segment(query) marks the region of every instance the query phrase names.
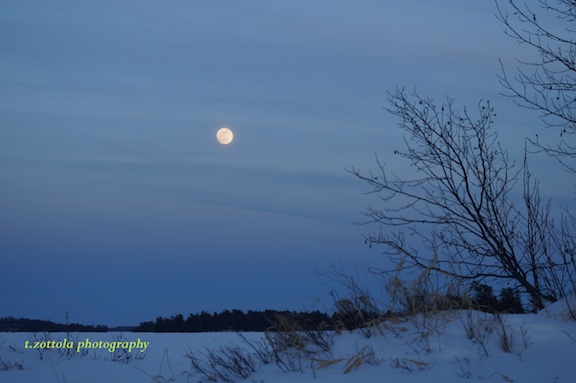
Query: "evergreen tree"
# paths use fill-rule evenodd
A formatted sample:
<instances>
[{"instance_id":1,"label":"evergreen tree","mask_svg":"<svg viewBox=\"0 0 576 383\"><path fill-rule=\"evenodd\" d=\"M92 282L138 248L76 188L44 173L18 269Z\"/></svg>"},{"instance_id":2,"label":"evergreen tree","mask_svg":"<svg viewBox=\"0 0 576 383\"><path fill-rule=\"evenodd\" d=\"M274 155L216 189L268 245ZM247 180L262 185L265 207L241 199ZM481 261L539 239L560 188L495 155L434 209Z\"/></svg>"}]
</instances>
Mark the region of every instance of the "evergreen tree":
<instances>
[{"instance_id":1,"label":"evergreen tree","mask_svg":"<svg viewBox=\"0 0 576 383\"><path fill-rule=\"evenodd\" d=\"M473 305L479 310L492 312L497 311L498 301L494 294L491 286L474 281L471 285L471 288L473 292Z\"/></svg>"},{"instance_id":2,"label":"evergreen tree","mask_svg":"<svg viewBox=\"0 0 576 383\"><path fill-rule=\"evenodd\" d=\"M516 313L524 313L525 311L522 304L519 292L511 288L505 288L501 290L500 297L498 304L498 311L502 312L518 314Z\"/></svg>"}]
</instances>

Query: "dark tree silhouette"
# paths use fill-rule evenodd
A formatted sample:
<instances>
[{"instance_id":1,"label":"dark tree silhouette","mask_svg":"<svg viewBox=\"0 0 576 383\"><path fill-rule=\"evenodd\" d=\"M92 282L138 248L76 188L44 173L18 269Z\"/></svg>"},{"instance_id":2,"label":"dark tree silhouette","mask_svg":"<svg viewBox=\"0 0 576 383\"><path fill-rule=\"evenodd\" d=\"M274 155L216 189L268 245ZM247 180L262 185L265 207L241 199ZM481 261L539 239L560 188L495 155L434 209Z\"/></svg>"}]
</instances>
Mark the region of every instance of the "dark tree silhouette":
<instances>
[{"instance_id":1,"label":"dark tree silhouette","mask_svg":"<svg viewBox=\"0 0 576 383\"><path fill-rule=\"evenodd\" d=\"M559 160L569 171L576 172L576 143L574 139L576 131L576 2L572 0L540 0L530 5L513 0L496 1L498 18L504 25L506 34L521 44L529 46L538 54L539 58L531 61L520 61L515 76L509 77L502 65L501 82L508 94L514 98L518 105L539 111L547 128L557 128L559 136L555 143L547 143L539 136L528 139L538 148Z\"/></svg>"},{"instance_id":2,"label":"dark tree silhouette","mask_svg":"<svg viewBox=\"0 0 576 383\"><path fill-rule=\"evenodd\" d=\"M491 286L474 281L471 285L471 289L473 293L472 302L474 307L486 311L490 311L495 312L498 304L498 301L493 292L493 288Z\"/></svg>"},{"instance_id":3,"label":"dark tree silhouette","mask_svg":"<svg viewBox=\"0 0 576 383\"><path fill-rule=\"evenodd\" d=\"M501 290L497 308L499 312L503 312L517 314L524 313L524 309L522 304L521 299L517 291L515 291L511 288L505 288Z\"/></svg>"},{"instance_id":4,"label":"dark tree silhouette","mask_svg":"<svg viewBox=\"0 0 576 383\"><path fill-rule=\"evenodd\" d=\"M549 205L541 203L537 182L532 181L526 162L518 167L500 144L491 123L496 114L488 102L480 103L477 117L454 109L452 99L440 105L415 93L410 96L401 88L389 96L389 112L400 118L399 126L407 135L404 140L405 148L394 150L396 154L407 160L415 175L411 178L405 170L401 177L387 172L383 163L377 157L378 173L365 173L353 168L349 171L371 187L370 193L377 193L383 205L379 207L368 207L364 213L367 218L366 223L378 224L381 230L365 235L367 244L383 245L384 251L394 262L393 270L429 270L462 281L506 280L529 295L534 306L539 309L543 307L545 301L554 301L564 296L570 280L574 282L574 249L569 230L556 230L549 216ZM517 183L523 185L524 206L512 196L523 194L516 190ZM413 243L422 243L426 250L418 250L407 241L409 235Z\"/></svg>"}]
</instances>

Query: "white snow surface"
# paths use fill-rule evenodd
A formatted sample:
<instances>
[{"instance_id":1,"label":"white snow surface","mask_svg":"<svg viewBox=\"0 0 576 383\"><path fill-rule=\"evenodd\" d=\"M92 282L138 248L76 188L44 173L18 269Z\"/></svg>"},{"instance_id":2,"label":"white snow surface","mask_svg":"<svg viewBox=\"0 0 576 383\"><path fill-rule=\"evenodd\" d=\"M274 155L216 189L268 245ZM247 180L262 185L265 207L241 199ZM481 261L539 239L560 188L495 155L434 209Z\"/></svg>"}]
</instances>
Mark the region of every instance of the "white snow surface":
<instances>
[{"instance_id":1,"label":"white snow surface","mask_svg":"<svg viewBox=\"0 0 576 383\"><path fill-rule=\"evenodd\" d=\"M257 371L244 381L258 383L310 382L321 383L358 382L513 382L563 383L574 382L576 378L576 322L566 318L566 303L552 305L540 314L502 315L499 319L490 314L468 311L447 312L426 317L418 316L384 324L382 333L366 338L360 330L335 335L333 348L329 354L318 355L317 359L337 361L329 366L320 366L320 361L308 362L302 372L283 372L276 364L258 365ZM145 354L133 349L134 360L125 363L111 360L112 354L105 350L91 350L84 356L74 353L70 359L54 349L45 351L41 359L38 350L25 348L25 340L44 337L44 333L0 333L0 381L6 383L39 382L50 383L145 382L202 382L203 377L192 372L189 360L184 356L191 351L199 352L228 345L237 344L249 350L236 333L76 333L70 334L73 340L111 341L120 336L127 341L141 340L150 343ZM347 362L361 351L373 351L372 363L365 362L345 374ZM471 322L480 335L486 336L485 348L469 339L466 330ZM503 329L508 335L510 350L505 352L501 344ZM243 333L250 340L262 339L263 333ZM46 334L53 340L61 340L69 335L62 333Z\"/></svg>"}]
</instances>

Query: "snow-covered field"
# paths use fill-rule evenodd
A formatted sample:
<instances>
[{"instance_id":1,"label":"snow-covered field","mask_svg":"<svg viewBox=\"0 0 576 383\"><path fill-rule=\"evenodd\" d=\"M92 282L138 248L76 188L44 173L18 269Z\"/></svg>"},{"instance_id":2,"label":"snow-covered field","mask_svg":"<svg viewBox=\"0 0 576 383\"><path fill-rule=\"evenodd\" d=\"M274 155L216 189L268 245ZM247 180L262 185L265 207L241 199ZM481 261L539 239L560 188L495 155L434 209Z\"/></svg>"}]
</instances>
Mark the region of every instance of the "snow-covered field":
<instances>
[{"instance_id":1,"label":"snow-covered field","mask_svg":"<svg viewBox=\"0 0 576 383\"><path fill-rule=\"evenodd\" d=\"M388 324L382 328L383 333L366 338L361 331L347 332L335 336L332 351L305 363L302 372L284 372L275 364L257 364L255 372L247 378L246 382L331 382L530 382L547 383L574 382L576 378L576 322L563 318L564 304L559 302L540 314L504 315L499 318L484 313L461 311L426 317L420 316ZM71 333L74 348L67 355L64 349L40 350L26 347L26 340L31 348L34 340L41 341L46 334L10 333L0 333L0 381L6 383L36 382L75 383L110 382L201 382L203 377L191 371L190 360L184 356L191 351L200 352L236 343L250 352L249 347L234 333L161 334L157 333ZM133 348L128 363L124 351L110 352L104 348L77 352L78 342L86 342L86 337L90 341L117 342L150 342L145 353ZM244 337L253 342L263 337L262 333L245 333ZM47 334L53 340L63 340L68 335L61 333ZM354 361L358 362L355 367L344 373ZM505 352L504 338L510 350ZM115 357L121 361L111 361Z\"/></svg>"}]
</instances>

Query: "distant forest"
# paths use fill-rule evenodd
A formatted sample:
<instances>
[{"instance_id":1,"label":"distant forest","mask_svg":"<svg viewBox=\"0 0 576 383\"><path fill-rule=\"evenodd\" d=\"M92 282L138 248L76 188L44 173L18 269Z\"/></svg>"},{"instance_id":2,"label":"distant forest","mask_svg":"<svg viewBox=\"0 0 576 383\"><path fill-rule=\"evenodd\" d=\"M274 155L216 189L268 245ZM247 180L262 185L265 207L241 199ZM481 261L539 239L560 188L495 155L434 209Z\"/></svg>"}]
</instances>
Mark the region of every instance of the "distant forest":
<instances>
[{"instance_id":1,"label":"distant forest","mask_svg":"<svg viewBox=\"0 0 576 383\"><path fill-rule=\"evenodd\" d=\"M269 310L244 312L238 309L228 310L213 314L203 311L197 314L191 314L186 318L181 314L167 318L159 317L154 321L141 322L138 326L110 327L102 325L60 324L45 320L19 319L10 317L0 318L0 332L95 332L118 331L149 332L217 332L224 331L261 332L269 330L276 331L283 331L283 326L288 325L292 328L326 330L356 329L389 317L403 316L405 312L384 312L377 308L368 297L361 296L352 300L348 299L338 300L335 305L336 311L331 315L318 311L304 312ZM437 296L427 296L421 292L415 292L413 304L428 302L440 309L474 309L488 312L519 313L525 312L519 292L511 288L502 289L499 298L494 295L492 287L474 281L470 287L472 296L468 298L448 295L442 298Z\"/></svg>"},{"instance_id":2,"label":"distant forest","mask_svg":"<svg viewBox=\"0 0 576 383\"><path fill-rule=\"evenodd\" d=\"M295 323L299 322L308 326L331 328L332 317L319 311L307 312L275 311L277 310L253 311L250 310L245 313L240 310L235 309L231 310L225 310L220 313L211 314L204 311L198 314L190 314L186 319L180 314L167 318L158 317L155 321L143 322L132 331L139 332L207 332L230 331L265 331L271 327L278 317L289 318Z\"/></svg>"},{"instance_id":3,"label":"distant forest","mask_svg":"<svg viewBox=\"0 0 576 383\"><path fill-rule=\"evenodd\" d=\"M180 314L167 318L159 317L154 321L141 322L138 326L110 327L103 325L59 324L46 320L6 317L0 319L0 332L96 332L119 331L150 332L209 332L232 331L266 331L279 316L286 317L306 325L330 327L331 317L318 311L310 312L296 312L271 310L259 311L249 311L245 313L243 311L234 309L211 314L204 311L198 314L190 314L186 319Z\"/></svg>"},{"instance_id":4,"label":"distant forest","mask_svg":"<svg viewBox=\"0 0 576 383\"><path fill-rule=\"evenodd\" d=\"M41 320L21 318L5 317L0 319L0 332L104 332L109 331L108 327L103 325L91 326L93 325L83 325L75 323L71 324L60 324L45 320Z\"/></svg>"},{"instance_id":5,"label":"distant forest","mask_svg":"<svg viewBox=\"0 0 576 383\"><path fill-rule=\"evenodd\" d=\"M361 328L374 321L380 321L388 317L403 316L402 312L394 313L390 311L384 312L372 304L365 304L371 300L365 297L359 297L353 300L343 299L336 302L335 312L331 315L319 311L303 312L269 310L259 311L224 310L220 313L211 314L204 311L198 314L191 314L186 318L180 314L167 318L159 317L154 321L143 322L132 330L138 332L207 332L230 331L254 331L281 330L283 324L289 323L292 328L332 330L351 329ZM502 289L499 297L496 297L491 286L475 282L470 285L472 296L468 298L446 295L442 302L436 302L437 307L441 308L443 303L445 309L474 309L489 312L514 313L525 313L519 293L511 288ZM438 297L429 297L419 296L414 299L438 299Z\"/></svg>"}]
</instances>

